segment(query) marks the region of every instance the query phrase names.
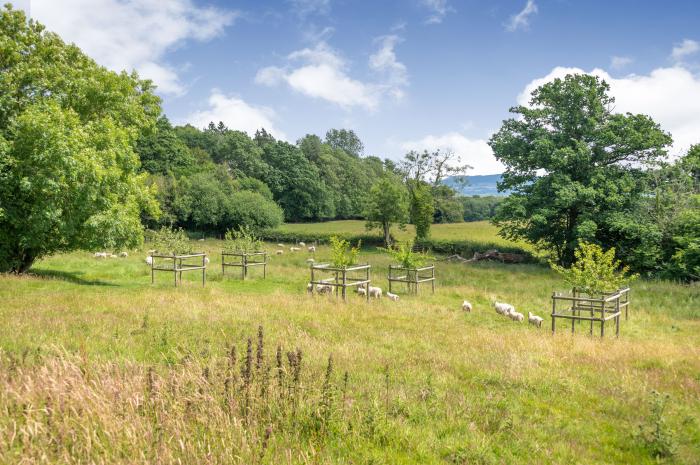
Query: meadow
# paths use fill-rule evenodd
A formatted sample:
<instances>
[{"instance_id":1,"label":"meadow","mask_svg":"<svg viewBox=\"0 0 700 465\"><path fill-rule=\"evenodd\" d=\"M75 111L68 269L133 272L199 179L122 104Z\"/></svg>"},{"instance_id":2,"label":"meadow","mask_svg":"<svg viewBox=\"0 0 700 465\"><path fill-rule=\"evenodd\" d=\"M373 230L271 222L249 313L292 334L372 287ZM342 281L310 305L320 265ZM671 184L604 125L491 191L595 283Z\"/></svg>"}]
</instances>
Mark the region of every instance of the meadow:
<instances>
[{"instance_id":1,"label":"meadow","mask_svg":"<svg viewBox=\"0 0 700 465\"><path fill-rule=\"evenodd\" d=\"M304 289L309 277L306 251L272 256L265 281L255 269L246 282L220 269L221 241L208 239L194 244L212 257L203 288L196 273L183 277L183 286L174 289L170 274L157 275L153 286L145 259L148 244L124 258L97 260L85 252L56 255L37 263L29 276L0 275L0 463L373 463L377 464L566 463L700 463L700 287L642 279L633 283L630 320L622 322L620 339L589 337L583 327L573 335L566 329L551 335L549 313L552 292L566 290L563 282L542 264L438 263L437 293L401 294L401 301L369 301L351 294L347 302L326 296L308 296ZM432 234L498 241L487 223L435 226ZM496 315L490 300L510 301L521 312L533 311L546 319L541 329ZM386 289L387 255L366 247L359 260L373 264L373 282ZM360 221L285 226L302 232L314 229L351 231L364 226ZM328 258L330 251L322 244L314 256L318 262ZM475 308L468 314L459 308L466 298Z\"/></svg>"}]
</instances>

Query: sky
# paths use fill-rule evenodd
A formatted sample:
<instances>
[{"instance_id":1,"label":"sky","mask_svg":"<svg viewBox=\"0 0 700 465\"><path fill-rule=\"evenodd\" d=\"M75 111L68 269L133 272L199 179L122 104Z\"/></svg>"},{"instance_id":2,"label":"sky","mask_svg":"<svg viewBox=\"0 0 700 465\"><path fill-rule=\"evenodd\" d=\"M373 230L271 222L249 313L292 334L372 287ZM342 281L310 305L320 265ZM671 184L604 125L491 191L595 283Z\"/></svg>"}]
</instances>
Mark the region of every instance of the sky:
<instances>
[{"instance_id":1,"label":"sky","mask_svg":"<svg viewBox=\"0 0 700 465\"><path fill-rule=\"evenodd\" d=\"M365 154L398 160L410 149L451 149L473 168L468 174L494 174L504 170L486 143L515 105L527 103L529 92L546 81L574 72L591 72L606 79L616 100L615 111L648 114L675 138L671 153L678 156L700 140L700 0L653 1L649 0L584 1L562 0L295 0L271 1L175 0L17 0L15 4L69 42L74 42L99 63L113 70L134 70L157 84L165 113L173 123L205 127L209 121L223 121L228 127L252 133L262 126L278 138L293 142L310 133L323 136L329 128L352 128L365 144Z\"/></svg>"}]
</instances>

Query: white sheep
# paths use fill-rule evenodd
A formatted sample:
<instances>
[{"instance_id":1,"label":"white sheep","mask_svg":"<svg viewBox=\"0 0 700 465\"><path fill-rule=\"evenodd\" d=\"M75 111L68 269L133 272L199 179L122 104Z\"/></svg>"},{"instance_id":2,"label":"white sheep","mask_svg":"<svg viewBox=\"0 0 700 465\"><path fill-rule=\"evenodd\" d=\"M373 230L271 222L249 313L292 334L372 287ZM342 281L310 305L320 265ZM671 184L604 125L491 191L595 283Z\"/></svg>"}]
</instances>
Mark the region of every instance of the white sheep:
<instances>
[{"instance_id":1,"label":"white sheep","mask_svg":"<svg viewBox=\"0 0 700 465\"><path fill-rule=\"evenodd\" d=\"M503 315L508 316L510 313L515 311L514 307L511 305L506 303L494 302L494 307L496 312L499 314Z\"/></svg>"},{"instance_id":2,"label":"white sheep","mask_svg":"<svg viewBox=\"0 0 700 465\"><path fill-rule=\"evenodd\" d=\"M123 251L119 253L119 257L125 258L128 257L128 253L125 251Z\"/></svg>"},{"instance_id":3,"label":"white sheep","mask_svg":"<svg viewBox=\"0 0 700 465\"><path fill-rule=\"evenodd\" d=\"M530 312L528 312L528 320L529 324L535 325L539 328L541 327L543 320L543 318L533 314Z\"/></svg>"},{"instance_id":4,"label":"white sheep","mask_svg":"<svg viewBox=\"0 0 700 465\"><path fill-rule=\"evenodd\" d=\"M331 293L333 289L333 287L327 284L318 284L316 287L316 291L320 294Z\"/></svg>"},{"instance_id":5,"label":"white sheep","mask_svg":"<svg viewBox=\"0 0 700 465\"><path fill-rule=\"evenodd\" d=\"M282 250L276 250L276 255L281 255L285 252Z\"/></svg>"},{"instance_id":6,"label":"white sheep","mask_svg":"<svg viewBox=\"0 0 700 465\"><path fill-rule=\"evenodd\" d=\"M388 298L393 301L397 301L399 300L399 296L396 294L392 294L394 293L387 292L386 294L387 298Z\"/></svg>"},{"instance_id":7,"label":"white sheep","mask_svg":"<svg viewBox=\"0 0 700 465\"><path fill-rule=\"evenodd\" d=\"M520 322L524 321L524 315L514 310L513 310L509 312L508 316L511 320Z\"/></svg>"},{"instance_id":8,"label":"white sheep","mask_svg":"<svg viewBox=\"0 0 700 465\"><path fill-rule=\"evenodd\" d=\"M358 294L361 296L366 296L367 294L367 292L365 288L363 287L358 287L356 290L357 294Z\"/></svg>"},{"instance_id":9,"label":"white sheep","mask_svg":"<svg viewBox=\"0 0 700 465\"><path fill-rule=\"evenodd\" d=\"M299 246L304 247L306 246L305 242L299 242Z\"/></svg>"},{"instance_id":10,"label":"white sheep","mask_svg":"<svg viewBox=\"0 0 700 465\"><path fill-rule=\"evenodd\" d=\"M313 253L317 252L316 251L316 247L314 246L309 246L308 248L308 252Z\"/></svg>"},{"instance_id":11,"label":"white sheep","mask_svg":"<svg viewBox=\"0 0 700 465\"><path fill-rule=\"evenodd\" d=\"M151 256L147 256L145 260L145 261L148 265L152 265L153 263L153 257Z\"/></svg>"},{"instance_id":12,"label":"white sheep","mask_svg":"<svg viewBox=\"0 0 700 465\"><path fill-rule=\"evenodd\" d=\"M108 258L117 258L118 256L112 253L111 252L108 256Z\"/></svg>"},{"instance_id":13,"label":"white sheep","mask_svg":"<svg viewBox=\"0 0 700 465\"><path fill-rule=\"evenodd\" d=\"M307 293L312 293L313 291L313 284L309 282L307 285Z\"/></svg>"},{"instance_id":14,"label":"white sheep","mask_svg":"<svg viewBox=\"0 0 700 465\"><path fill-rule=\"evenodd\" d=\"M465 300L464 300L462 304L462 310L466 312L471 312L472 310L472 304L469 302Z\"/></svg>"},{"instance_id":15,"label":"white sheep","mask_svg":"<svg viewBox=\"0 0 700 465\"><path fill-rule=\"evenodd\" d=\"M209 258L205 256L204 259L205 266L206 265L210 263L210 262Z\"/></svg>"},{"instance_id":16,"label":"white sheep","mask_svg":"<svg viewBox=\"0 0 700 465\"><path fill-rule=\"evenodd\" d=\"M279 248L283 248L285 247L284 244L278 243L277 246Z\"/></svg>"},{"instance_id":17,"label":"white sheep","mask_svg":"<svg viewBox=\"0 0 700 465\"><path fill-rule=\"evenodd\" d=\"M311 264L315 263L315 260L312 258L308 258L307 260L306 258L306 263Z\"/></svg>"},{"instance_id":18,"label":"white sheep","mask_svg":"<svg viewBox=\"0 0 700 465\"><path fill-rule=\"evenodd\" d=\"M382 297L382 289L378 287L369 286L368 290L370 298L371 297L376 298L378 299Z\"/></svg>"},{"instance_id":19,"label":"white sheep","mask_svg":"<svg viewBox=\"0 0 700 465\"><path fill-rule=\"evenodd\" d=\"M94 254L94 258L100 259L107 258L107 253L105 252L97 252Z\"/></svg>"},{"instance_id":20,"label":"white sheep","mask_svg":"<svg viewBox=\"0 0 700 465\"><path fill-rule=\"evenodd\" d=\"M291 248L290 246L290 251L293 252L301 250L299 247L296 247L292 246Z\"/></svg>"}]
</instances>

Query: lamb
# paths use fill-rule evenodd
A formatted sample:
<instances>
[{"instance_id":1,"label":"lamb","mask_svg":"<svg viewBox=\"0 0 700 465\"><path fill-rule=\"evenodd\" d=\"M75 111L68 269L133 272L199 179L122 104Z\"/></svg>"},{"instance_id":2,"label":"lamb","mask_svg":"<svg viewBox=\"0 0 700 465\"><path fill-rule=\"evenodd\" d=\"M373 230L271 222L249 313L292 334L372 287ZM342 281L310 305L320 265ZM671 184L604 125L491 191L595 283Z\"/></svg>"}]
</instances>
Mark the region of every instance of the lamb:
<instances>
[{"instance_id":1,"label":"lamb","mask_svg":"<svg viewBox=\"0 0 700 465\"><path fill-rule=\"evenodd\" d=\"M306 246L305 242L299 242L299 243L298 245L302 247L305 247Z\"/></svg>"},{"instance_id":2,"label":"lamb","mask_svg":"<svg viewBox=\"0 0 700 465\"><path fill-rule=\"evenodd\" d=\"M382 297L382 289L378 287L369 286L368 290L370 298L371 297L376 298L378 299Z\"/></svg>"},{"instance_id":3,"label":"lamb","mask_svg":"<svg viewBox=\"0 0 700 465\"><path fill-rule=\"evenodd\" d=\"M147 256L145 260L145 262L149 265L153 265L153 257L151 256Z\"/></svg>"},{"instance_id":4,"label":"lamb","mask_svg":"<svg viewBox=\"0 0 700 465\"><path fill-rule=\"evenodd\" d=\"M471 312L472 308L472 304L469 302L465 300L464 300L462 304L462 310L466 312Z\"/></svg>"},{"instance_id":5,"label":"lamb","mask_svg":"<svg viewBox=\"0 0 700 465\"><path fill-rule=\"evenodd\" d=\"M528 320L529 324L535 325L536 327L541 328L542 322L543 322L543 318L533 314L530 312L528 312Z\"/></svg>"},{"instance_id":6,"label":"lamb","mask_svg":"<svg viewBox=\"0 0 700 465\"><path fill-rule=\"evenodd\" d=\"M276 250L276 255L281 255L285 252L282 250L278 250L280 249Z\"/></svg>"},{"instance_id":7,"label":"lamb","mask_svg":"<svg viewBox=\"0 0 700 465\"><path fill-rule=\"evenodd\" d=\"M292 246L291 248L290 246L290 251L293 252L301 250L299 247L296 247Z\"/></svg>"},{"instance_id":8,"label":"lamb","mask_svg":"<svg viewBox=\"0 0 700 465\"><path fill-rule=\"evenodd\" d=\"M520 322L524 321L524 315L514 310L513 310L509 312L508 316L511 320Z\"/></svg>"},{"instance_id":9,"label":"lamb","mask_svg":"<svg viewBox=\"0 0 700 465\"><path fill-rule=\"evenodd\" d=\"M125 251L119 253L119 257L125 258L128 257L128 253Z\"/></svg>"},{"instance_id":10,"label":"lamb","mask_svg":"<svg viewBox=\"0 0 700 465\"><path fill-rule=\"evenodd\" d=\"M494 302L494 307L496 312L501 315L508 316L511 312L515 312L515 310L513 306L509 304L506 303Z\"/></svg>"},{"instance_id":11,"label":"lamb","mask_svg":"<svg viewBox=\"0 0 700 465\"><path fill-rule=\"evenodd\" d=\"M388 298L393 301L397 301L399 300L399 296L396 294L392 294L394 293L387 292L386 294L387 298Z\"/></svg>"},{"instance_id":12,"label":"lamb","mask_svg":"<svg viewBox=\"0 0 700 465\"><path fill-rule=\"evenodd\" d=\"M107 253L105 252L97 252L94 254L94 258L100 259L107 258Z\"/></svg>"},{"instance_id":13,"label":"lamb","mask_svg":"<svg viewBox=\"0 0 700 465\"><path fill-rule=\"evenodd\" d=\"M313 253L317 252L316 251L316 247L314 246L309 246L308 248L308 252Z\"/></svg>"}]
</instances>

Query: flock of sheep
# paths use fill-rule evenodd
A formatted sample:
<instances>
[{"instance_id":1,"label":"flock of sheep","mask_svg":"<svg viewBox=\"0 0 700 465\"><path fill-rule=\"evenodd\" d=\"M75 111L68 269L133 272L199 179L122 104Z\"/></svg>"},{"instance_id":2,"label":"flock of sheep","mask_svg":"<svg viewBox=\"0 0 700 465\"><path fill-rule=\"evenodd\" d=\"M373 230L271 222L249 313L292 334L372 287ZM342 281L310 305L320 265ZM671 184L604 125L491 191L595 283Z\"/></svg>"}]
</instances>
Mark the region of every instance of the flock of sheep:
<instances>
[{"instance_id":1,"label":"flock of sheep","mask_svg":"<svg viewBox=\"0 0 700 465\"><path fill-rule=\"evenodd\" d=\"M119 257L120 258L124 258L128 257L128 253L124 251L122 252L121 252L117 255L111 253L105 252L95 252L94 254L94 258L99 259L115 258Z\"/></svg>"},{"instance_id":2,"label":"flock of sheep","mask_svg":"<svg viewBox=\"0 0 700 465\"><path fill-rule=\"evenodd\" d=\"M516 311L513 305L499 302L494 302L494 310L499 314L507 317L514 321L520 322L524 322L524 315ZM531 312L528 312L528 323L540 328L543 322L544 321L542 317L535 315ZM471 312L472 308L472 304L465 300L462 305L462 311Z\"/></svg>"},{"instance_id":3,"label":"flock of sheep","mask_svg":"<svg viewBox=\"0 0 700 465\"><path fill-rule=\"evenodd\" d=\"M296 252L302 250L303 247L307 247L307 251L311 253L316 253L316 246L311 244L308 248L304 242L299 242L297 246L290 246L289 248L290 252ZM282 255L284 252L285 245L280 243L277 244L278 249L276 251L276 255ZM306 261L312 263L313 263L313 258Z\"/></svg>"}]
</instances>

